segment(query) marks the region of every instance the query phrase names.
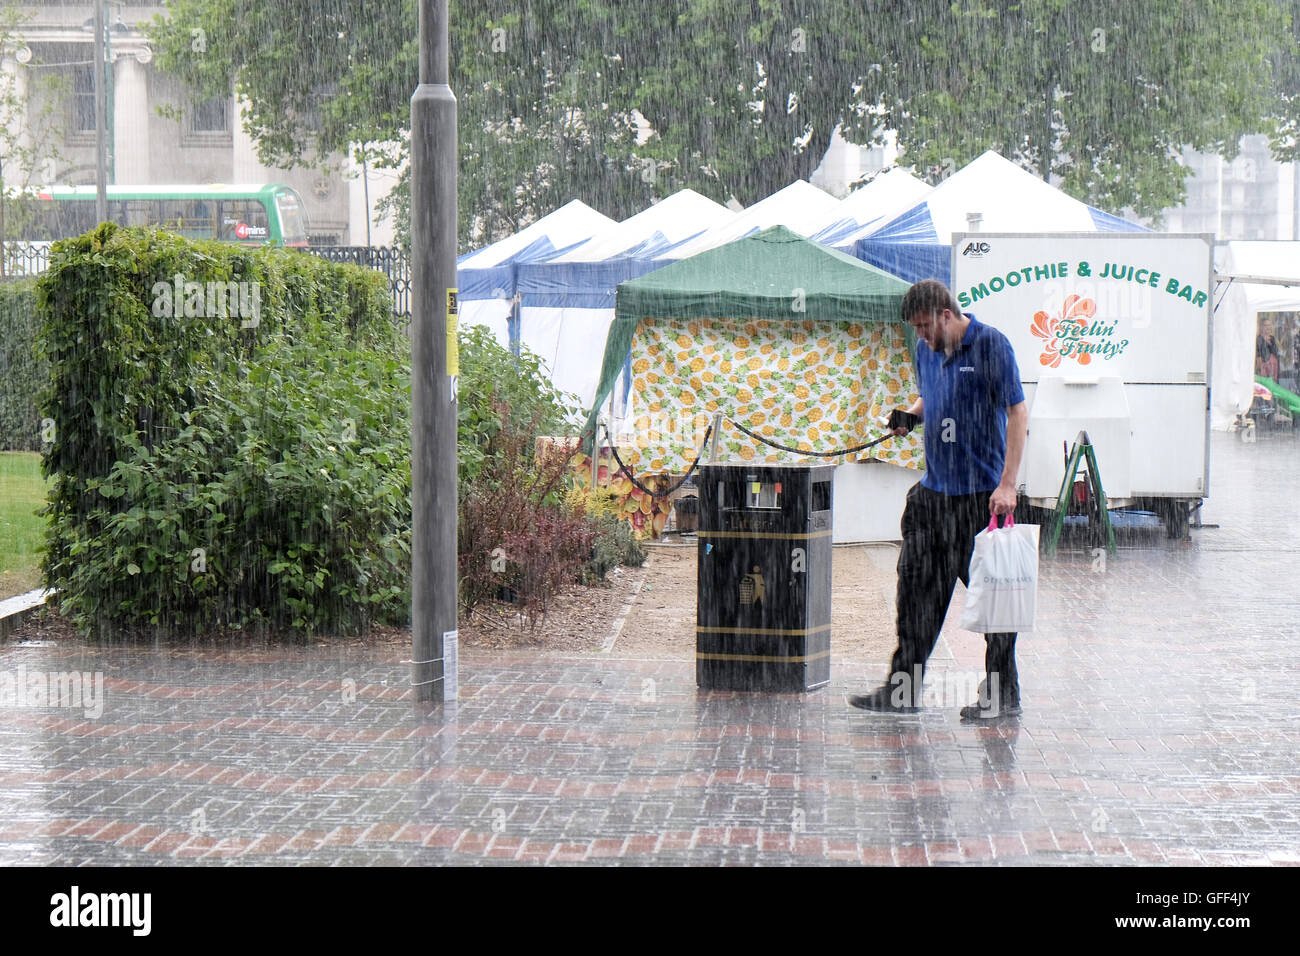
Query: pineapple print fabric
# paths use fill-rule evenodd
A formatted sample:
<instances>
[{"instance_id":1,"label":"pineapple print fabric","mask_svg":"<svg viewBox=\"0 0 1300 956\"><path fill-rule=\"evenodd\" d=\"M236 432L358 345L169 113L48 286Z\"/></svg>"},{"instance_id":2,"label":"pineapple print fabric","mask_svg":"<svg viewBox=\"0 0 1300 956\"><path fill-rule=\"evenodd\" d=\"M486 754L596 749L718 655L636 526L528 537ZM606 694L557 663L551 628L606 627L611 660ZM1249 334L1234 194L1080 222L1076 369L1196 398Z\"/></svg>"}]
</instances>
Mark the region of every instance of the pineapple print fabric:
<instances>
[{"instance_id":1,"label":"pineapple print fabric","mask_svg":"<svg viewBox=\"0 0 1300 956\"><path fill-rule=\"evenodd\" d=\"M910 359L901 327L896 324L728 319L660 320L640 322L631 351L633 377L631 411L637 469L649 473L683 473L694 460L715 410L773 442L807 451L826 452L861 444L884 434L878 419L894 408L910 406L917 396ZM775 463L808 459L764 445L724 422L719 448L719 461L742 460ZM843 460L873 458L916 469L923 468L921 436L915 431Z\"/></svg>"}]
</instances>

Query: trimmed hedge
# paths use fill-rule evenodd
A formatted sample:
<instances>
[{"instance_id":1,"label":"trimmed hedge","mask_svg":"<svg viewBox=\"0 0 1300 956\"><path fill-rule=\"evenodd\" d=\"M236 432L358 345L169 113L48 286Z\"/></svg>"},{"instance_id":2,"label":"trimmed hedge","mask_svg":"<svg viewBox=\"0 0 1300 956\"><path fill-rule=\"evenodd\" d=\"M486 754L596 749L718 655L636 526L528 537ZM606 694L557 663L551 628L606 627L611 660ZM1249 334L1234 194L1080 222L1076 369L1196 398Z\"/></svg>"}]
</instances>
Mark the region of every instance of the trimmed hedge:
<instances>
[{"instance_id":1,"label":"trimmed hedge","mask_svg":"<svg viewBox=\"0 0 1300 956\"><path fill-rule=\"evenodd\" d=\"M39 394L48 376L47 363L35 361L33 350L38 324L35 311L35 278L0 282L0 450L40 451L40 416L38 412Z\"/></svg>"},{"instance_id":2,"label":"trimmed hedge","mask_svg":"<svg viewBox=\"0 0 1300 956\"><path fill-rule=\"evenodd\" d=\"M55 480L46 512L51 521L43 568L49 587L61 589L62 610L85 632L103 635L145 626L178 636L254 626L308 633L354 633L373 621L401 623L409 618L410 528L410 344L393 325L388 285L380 274L291 251L188 241L171 234L105 224L90 234L55 244L49 271L36 284L37 305L44 320L36 351L52 370L39 411L55 423L43 470Z\"/></svg>"}]
</instances>

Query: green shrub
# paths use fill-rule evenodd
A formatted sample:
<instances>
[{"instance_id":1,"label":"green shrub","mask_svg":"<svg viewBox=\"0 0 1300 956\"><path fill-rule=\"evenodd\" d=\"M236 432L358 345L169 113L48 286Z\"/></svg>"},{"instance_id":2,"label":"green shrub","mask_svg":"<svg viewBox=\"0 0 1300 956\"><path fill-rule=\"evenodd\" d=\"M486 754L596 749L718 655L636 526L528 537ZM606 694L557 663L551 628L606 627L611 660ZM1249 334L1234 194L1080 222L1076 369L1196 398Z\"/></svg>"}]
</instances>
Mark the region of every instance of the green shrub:
<instances>
[{"instance_id":1,"label":"green shrub","mask_svg":"<svg viewBox=\"0 0 1300 956\"><path fill-rule=\"evenodd\" d=\"M472 485L484 466L485 459L503 425L498 409L505 407L521 421L528 422L534 436L559 434L566 430L565 418L576 411L576 397L562 393L553 386L543 369L540 357L523 346L518 357L499 344L491 330L485 326L472 326L460 332L460 384L458 409L459 481L462 491ZM524 444L523 454L531 456L532 444Z\"/></svg>"},{"instance_id":2,"label":"green shrub","mask_svg":"<svg viewBox=\"0 0 1300 956\"><path fill-rule=\"evenodd\" d=\"M409 345L393 326L387 285L379 274L284 250L189 242L171 234L104 225L90 234L54 245L50 269L37 283L37 300L43 319L38 351L54 371L42 398L42 413L54 421L54 436L43 465L54 484L47 510L51 523L43 569L49 586L61 589L62 610L84 631L106 633L146 625L180 634L259 625L301 633L357 630L373 620L400 622L409 616L410 508ZM248 283L249 294L237 315L223 314L208 283Z\"/></svg>"},{"instance_id":3,"label":"green shrub","mask_svg":"<svg viewBox=\"0 0 1300 956\"><path fill-rule=\"evenodd\" d=\"M57 245L34 294L42 320L36 355L49 367L37 412L54 423L43 467L52 482L44 570L47 586L60 589L63 610L84 632L106 634L145 626L181 636L224 628L264 627L305 633L353 632L371 621L402 623L410 617L411 451L409 342L393 326L387 281L376 273L287 251L190 242L168 234L108 226ZM507 592L530 623L541 619L553 594L592 560L595 531L582 509L566 505L564 461L537 461L535 437L562 432L573 407L549 383L535 354L513 355L481 327L462 331L459 417L461 592L466 607ZM257 319L213 312L207 285L248 282L258 290ZM471 573L496 546L512 555L505 577ZM606 530L602 556L628 551L619 531ZM206 293L195 299L184 283L199 283Z\"/></svg>"},{"instance_id":4,"label":"green shrub","mask_svg":"<svg viewBox=\"0 0 1300 956\"><path fill-rule=\"evenodd\" d=\"M34 349L38 323L35 315L35 278L0 282L0 450L40 451L39 393L49 374L46 362L35 360Z\"/></svg>"},{"instance_id":5,"label":"green shrub","mask_svg":"<svg viewBox=\"0 0 1300 956\"><path fill-rule=\"evenodd\" d=\"M629 522L613 514L603 514L591 517L596 531L591 557L583 564L583 580L588 583L604 580L609 571L621 565L640 567L646 559L646 554Z\"/></svg>"},{"instance_id":6,"label":"green shrub","mask_svg":"<svg viewBox=\"0 0 1300 956\"><path fill-rule=\"evenodd\" d=\"M495 599L512 602L530 628L544 617L551 601L565 583L579 580L584 563L591 553L595 532L582 508L567 497L568 459L577 446L553 448L546 454L538 456L535 439L539 431L538 412L530 421L514 415L510 407L500 403L491 406L500 427L484 448L482 468L462 490L458 539L458 574L461 605L468 613L483 602Z\"/></svg>"}]
</instances>

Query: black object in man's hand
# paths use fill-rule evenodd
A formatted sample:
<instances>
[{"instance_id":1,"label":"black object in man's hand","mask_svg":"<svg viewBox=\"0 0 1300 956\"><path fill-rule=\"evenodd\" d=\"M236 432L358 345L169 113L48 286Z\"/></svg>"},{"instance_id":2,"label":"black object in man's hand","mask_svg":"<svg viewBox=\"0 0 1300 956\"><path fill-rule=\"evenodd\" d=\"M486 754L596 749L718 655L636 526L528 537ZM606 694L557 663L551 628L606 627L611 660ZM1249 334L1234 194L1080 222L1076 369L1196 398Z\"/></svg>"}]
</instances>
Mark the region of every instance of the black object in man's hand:
<instances>
[{"instance_id":1,"label":"black object in man's hand","mask_svg":"<svg viewBox=\"0 0 1300 956\"><path fill-rule=\"evenodd\" d=\"M906 429L909 431L914 429L922 422L918 416L901 409L894 409L889 416L887 426L891 431L900 428Z\"/></svg>"}]
</instances>

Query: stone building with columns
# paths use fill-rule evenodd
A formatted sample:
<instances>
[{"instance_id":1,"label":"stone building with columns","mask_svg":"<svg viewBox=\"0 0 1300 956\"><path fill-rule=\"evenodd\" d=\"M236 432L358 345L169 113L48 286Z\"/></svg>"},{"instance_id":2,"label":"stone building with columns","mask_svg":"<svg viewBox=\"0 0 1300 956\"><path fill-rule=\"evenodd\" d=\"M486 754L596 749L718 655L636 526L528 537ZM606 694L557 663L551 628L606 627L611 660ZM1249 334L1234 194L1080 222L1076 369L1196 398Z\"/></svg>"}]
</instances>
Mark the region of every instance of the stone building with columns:
<instances>
[{"instance_id":1,"label":"stone building with columns","mask_svg":"<svg viewBox=\"0 0 1300 956\"><path fill-rule=\"evenodd\" d=\"M297 190L304 202L312 245L358 245L367 243L367 191L371 216L371 240L374 245L392 244L392 226L372 221L375 203L388 189L371 171L368 191L357 167L343 158L331 164L331 175L306 166L288 170L261 164L252 139L243 131L235 96L198 101L178 79L159 70L141 26L166 9L156 1L104 0L108 58L112 64L108 92L107 138L109 182L123 185L284 183ZM39 170L14 170L6 156L6 182L71 185L94 184L96 136L93 61L94 3L48 0L20 5L22 21L3 53L3 67L13 88L28 102L27 116L53 115L50 137L53 155ZM57 93L38 80L46 73L59 77ZM160 106L181 117L160 114Z\"/></svg>"}]
</instances>

